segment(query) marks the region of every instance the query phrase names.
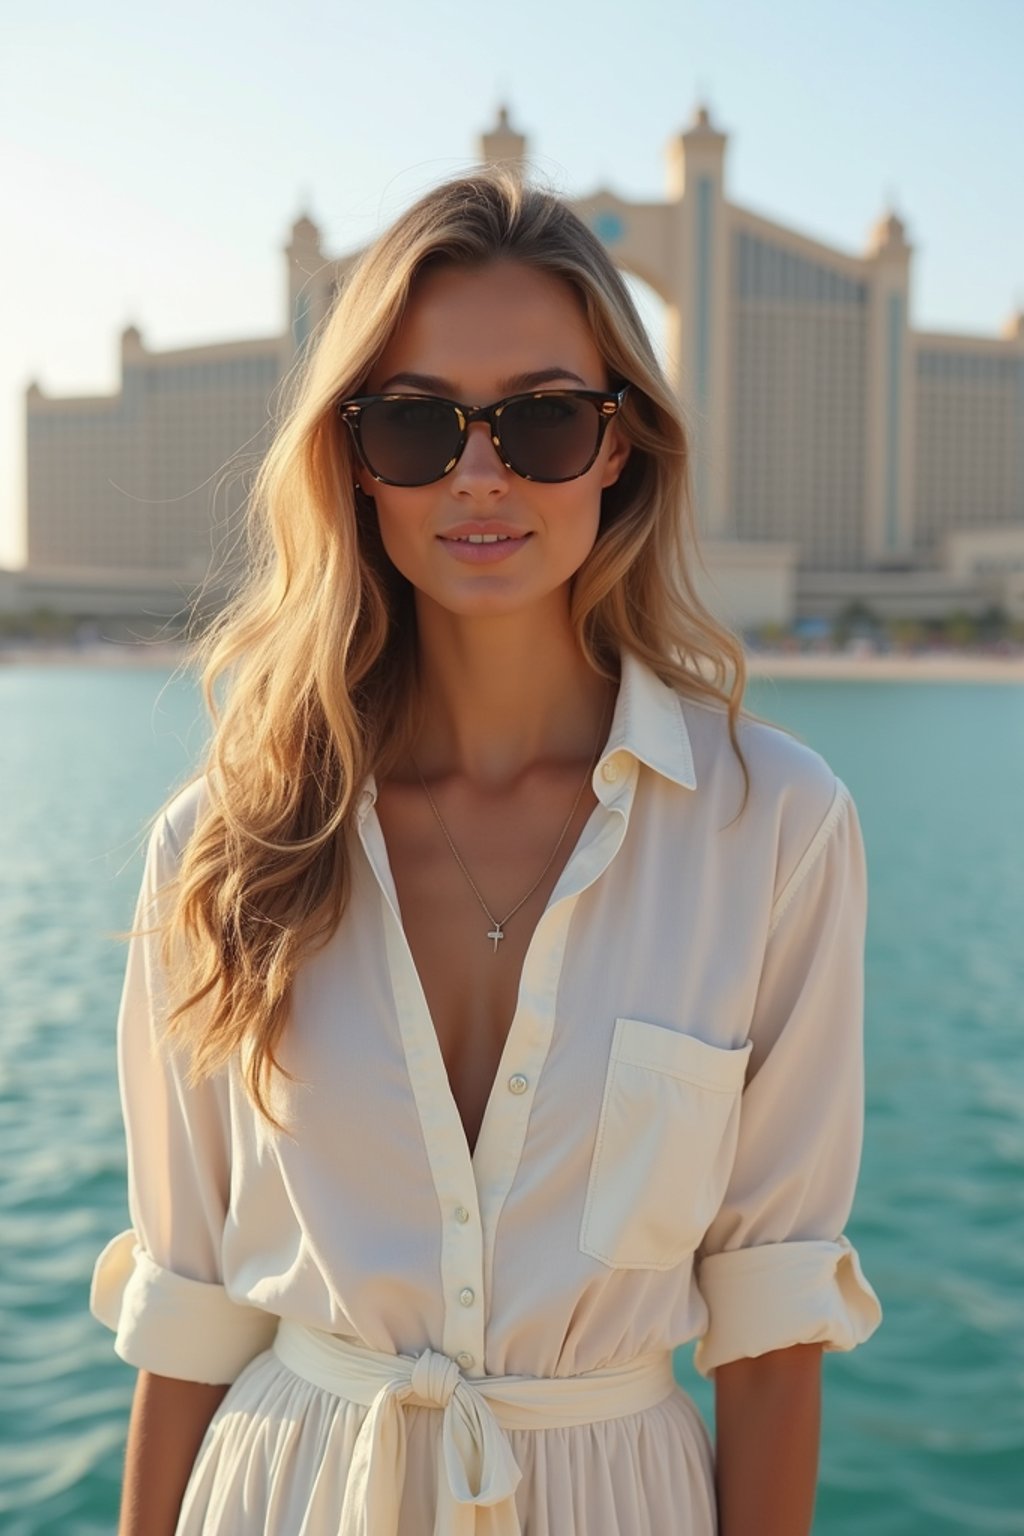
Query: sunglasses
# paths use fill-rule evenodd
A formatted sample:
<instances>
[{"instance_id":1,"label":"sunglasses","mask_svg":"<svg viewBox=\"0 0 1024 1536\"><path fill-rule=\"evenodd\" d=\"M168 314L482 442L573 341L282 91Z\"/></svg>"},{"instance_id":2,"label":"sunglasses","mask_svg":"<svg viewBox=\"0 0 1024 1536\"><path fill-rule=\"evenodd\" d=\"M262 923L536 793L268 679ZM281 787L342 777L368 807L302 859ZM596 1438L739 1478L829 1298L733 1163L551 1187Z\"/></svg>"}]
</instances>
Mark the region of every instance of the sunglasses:
<instances>
[{"instance_id":1,"label":"sunglasses","mask_svg":"<svg viewBox=\"0 0 1024 1536\"><path fill-rule=\"evenodd\" d=\"M523 479L556 484L583 476L595 462L609 422L620 409L630 385L615 391L559 389L517 394L486 406L472 408L432 395L387 394L356 397L339 403L337 410L352 432L356 451L369 473L381 483L405 487L423 486L438 481L453 470L465 448L470 424L482 419L488 423L493 444L503 464Z\"/></svg>"}]
</instances>

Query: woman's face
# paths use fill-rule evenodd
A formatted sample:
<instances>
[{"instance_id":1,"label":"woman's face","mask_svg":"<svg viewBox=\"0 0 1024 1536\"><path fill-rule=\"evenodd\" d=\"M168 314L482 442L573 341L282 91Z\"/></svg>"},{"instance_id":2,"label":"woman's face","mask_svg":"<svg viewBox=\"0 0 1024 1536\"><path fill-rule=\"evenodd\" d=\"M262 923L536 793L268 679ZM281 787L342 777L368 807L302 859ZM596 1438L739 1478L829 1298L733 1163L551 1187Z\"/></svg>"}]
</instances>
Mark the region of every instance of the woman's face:
<instances>
[{"instance_id":1,"label":"woman's face","mask_svg":"<svg viewBox=\"0 0 1024 1536\"><path fill-rule=\"evenodd\" d=\"M503 465L491 441L487 422L472 423L465 448L455 468L435 483L409 488L381 484L358 463L356 473L361 488L375 499L381 537L389 558L422 596L461 616L507 613L536 604L565 586L592 549L599 526L601 490L618 479L630 452L616 418L612 419L592 468L575 480L551 484L525 480ZM442 268L423 275L411 295L402 322L367 379L365 393L398 392L441 394L464 405L484 405L529 388L582 387L607 391L610 381L573 289L559 277L503 259L481 268ZM446 535L466 521L493 523L527 537L497 560L477 563ZM406 373L430 377L430 385L395 378Z\"/></svg>"}]
</instances>

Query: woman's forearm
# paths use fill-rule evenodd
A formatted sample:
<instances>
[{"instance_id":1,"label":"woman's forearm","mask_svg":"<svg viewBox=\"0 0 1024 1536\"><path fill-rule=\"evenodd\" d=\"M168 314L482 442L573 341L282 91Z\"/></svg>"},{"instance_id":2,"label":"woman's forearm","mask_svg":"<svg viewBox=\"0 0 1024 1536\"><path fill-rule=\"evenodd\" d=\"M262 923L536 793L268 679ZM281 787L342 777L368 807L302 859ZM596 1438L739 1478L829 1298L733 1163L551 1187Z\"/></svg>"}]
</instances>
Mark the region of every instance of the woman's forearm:
<instances>
[{"instance_id":1,"label":"woman's forearm","mask_svg":"<svg viewBox=\"0 0 1024 1536\"><path fill-rule=\"evenodd\" d=\"M741 1359L719 1366L714 1373L716 1434L716 1484L720 1536L810 1536L817 1483L820 1434L822 1345L800 1345L752 1358Z\"/></svg>"},{"instance_id":2,"label":"woman's forearm","mask_svg":"<svg viewBox=\"0 0 1024 1536\"><path fill-rule=\"evenodd\" d=\"M140 1369L136 1383L127 1438L124 1479L118 1536L173 1536L184 1492L209 1422L228 1390L227 1385L211 1385L169 1378Z\"/></svg>"}]
</instances>

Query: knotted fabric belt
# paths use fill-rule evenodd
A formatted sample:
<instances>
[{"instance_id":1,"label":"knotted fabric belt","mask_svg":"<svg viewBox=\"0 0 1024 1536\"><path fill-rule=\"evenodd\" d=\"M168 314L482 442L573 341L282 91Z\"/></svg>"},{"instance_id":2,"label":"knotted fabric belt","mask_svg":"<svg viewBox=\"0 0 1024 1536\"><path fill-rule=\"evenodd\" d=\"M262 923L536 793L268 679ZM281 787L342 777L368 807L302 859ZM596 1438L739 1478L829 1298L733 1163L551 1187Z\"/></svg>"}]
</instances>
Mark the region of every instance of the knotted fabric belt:
<instances>
[{"instance_id":1,"label":"knotted fabric belt","mask_svg":"<svg viewBox=\"0 0 1024 1536\"><path fill-rule=\"evenodd\" d=\"M436 1407L444 1411L438 1458L438 1491L434 1536L475 1536L479 1507L494 1509L486 1524L487 1536L522 1536L513 1494L522 1476L504 1429L541 1429L588 1423L638 1412L681 1390L674 1380L671 1351L649 1352L623 1365L570 1377L486 1376L468 1379L449 1356L427 1348L417 1357L374 1351L282 1318L272 1347L282 1362L298 1375L345 1399L369 1406L356 1440L341 1515L339 1536L396 1536L406 1465L406 1427L403 1405Z\"/></svg>"}]
</instances>

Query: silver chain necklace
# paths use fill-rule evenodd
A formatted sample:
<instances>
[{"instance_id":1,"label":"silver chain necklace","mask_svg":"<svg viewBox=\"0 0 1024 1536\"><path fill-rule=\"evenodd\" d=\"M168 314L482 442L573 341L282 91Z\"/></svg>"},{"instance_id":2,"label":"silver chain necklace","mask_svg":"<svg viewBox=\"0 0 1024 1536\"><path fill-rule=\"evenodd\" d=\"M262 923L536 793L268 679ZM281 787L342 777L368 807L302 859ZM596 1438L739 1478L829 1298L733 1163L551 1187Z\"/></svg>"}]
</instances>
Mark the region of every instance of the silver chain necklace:
<instances>
[{"instance_id":1,"label":"silver chain necklace","mask_svg":"<svg viewBox=\"0 0 1024 1536\"><path fill-rule=\"evenodd\" d=\"M486 937L493 942L495 955L500 940L505 937L503 930L505 925L525 903L538 887L549 869L566 835L585 787L590 778L599 753L610 708L610 701L603 714L597 742L586 773L578 789L571 809L552 852L540 875L523 898L500 921L491 913L457 849L450 835L410 748L410 756L433 812L455 857L492 926Z\"/></svg>"}]
</instances>

